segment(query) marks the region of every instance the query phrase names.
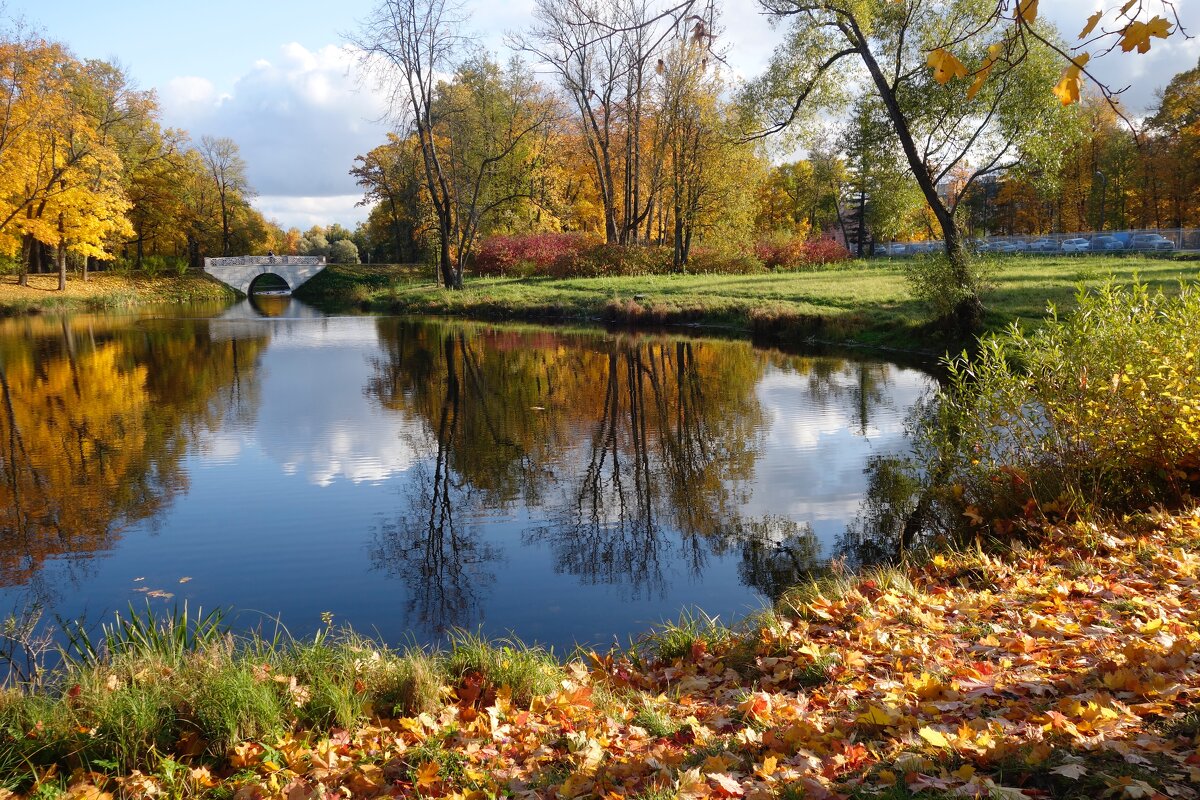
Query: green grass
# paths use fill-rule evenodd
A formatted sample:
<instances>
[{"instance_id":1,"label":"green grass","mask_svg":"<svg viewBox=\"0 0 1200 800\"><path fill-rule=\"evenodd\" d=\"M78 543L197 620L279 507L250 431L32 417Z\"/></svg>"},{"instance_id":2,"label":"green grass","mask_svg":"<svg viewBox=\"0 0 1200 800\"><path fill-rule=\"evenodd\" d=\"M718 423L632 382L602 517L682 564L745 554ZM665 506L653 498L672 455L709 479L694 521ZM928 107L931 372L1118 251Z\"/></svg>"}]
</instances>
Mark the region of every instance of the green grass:
<instances>
[{"instance_id":1,"label":"green grass","mask_svg":"<svg viewBox=\"0 0 1200 800\"><path fill-rule=\"evenodd\" d=\"M480 318L551 319L597 319L644 324L697 323L734 328L780 339L815 338L827 341L850 340L940 353L948 343L930 336L926 311L909 294L901 260L854 261L806 272L741 275L676 275L560 279L538 278L469 278L463 291L446 291L434 285L427 269L411 267L331 266L296 293L300 298L330 307L443 314ZM985 296L987 328L996 330L1014 321L1033 325L1045 315L1047 303L1070 308L1078 284L1099 285L1111 276L1125 283L1137 276L1144 282L1169 289L1197 276L1200 262L1142 255L1085 257L1057 256L996 258L993 290Z\"/></svg>"}]
</instances>

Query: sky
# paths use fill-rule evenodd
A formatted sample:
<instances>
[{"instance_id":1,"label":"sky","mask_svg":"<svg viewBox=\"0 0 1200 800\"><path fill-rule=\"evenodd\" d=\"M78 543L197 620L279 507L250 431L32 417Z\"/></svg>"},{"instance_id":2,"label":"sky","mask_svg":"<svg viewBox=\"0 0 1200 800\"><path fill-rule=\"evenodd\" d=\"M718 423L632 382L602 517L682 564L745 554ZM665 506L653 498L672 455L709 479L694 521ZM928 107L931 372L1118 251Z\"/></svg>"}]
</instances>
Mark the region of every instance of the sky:
<instances>
[{"instance_id":1,"label":"sky","mask_svg":"<svg viewBox=\"0 0 1200 800\"><path fill-rule=\"evenodd\" d=\"M204 134L235 139L248 165L249 179L259 194L254 203L268 217L289 228L338 222L350 228L366 217L359 190L349 172L355 157L382 143L389 128L385 100L370 82L362 80L345 40L379 0L221 0L170 2L159 0L0 0L0 14L24 20L49 38L66 43L80 58L100 58L120 64L139 87L157 91L164 126L187 129L195 140ZM1115 88L1130 85L1122 100L1136 113L1153 104L1155 93L1177 72L1194 67L1200 59L1200 38L1156 41L1149 55L1112 54L1096 63L1098 75ZM721 0L729 65L743 78L762 72L782 32L771 27L754 0ZM506 57L505 35L529 26L533 0L465 0L470 33L483 46ZM1041 7L1071 37L1091 12L1105 5L1097 0L1056 0ZM1189 32L1200 35L1200 0L1177 0L1177 7Z\"/></svg>"}]
</instances>

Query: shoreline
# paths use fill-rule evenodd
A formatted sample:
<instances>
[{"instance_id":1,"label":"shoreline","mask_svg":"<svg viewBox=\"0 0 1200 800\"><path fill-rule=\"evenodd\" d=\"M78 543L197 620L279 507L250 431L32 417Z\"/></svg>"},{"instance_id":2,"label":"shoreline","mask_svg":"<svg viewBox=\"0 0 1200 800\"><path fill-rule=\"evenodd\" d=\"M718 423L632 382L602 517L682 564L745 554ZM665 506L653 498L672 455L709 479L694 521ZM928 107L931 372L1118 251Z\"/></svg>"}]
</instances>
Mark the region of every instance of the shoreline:
<instances>
[{"instance_id":1,"label":"shoreline","mask_svg":"<svg viewBox=\"0 0 1200 800\"><path fill-rule=\"evenodd\" d=\"M237 298L237 292L202 273L188 273L184 275L147 275L143 273L121 274L110 272L93 272L85 282L76 274L69 274L66 291L57 291L57 274L30 274L28 287L18 286L14 275L0 276L0 319L48 313L67 313L161 305L175 305L191 303L230 302Z\"/></svg>"},{"instance_id":2,"label":"shoreline","mask_svg":"<svg viewBox=\"0 0 1200 800\"><path fill-rule=\"evenodd\" d=\"M1200 622L1200 508L1095 526L1064 525L1042 531L1035 547L938 551L895 567L821 576L787 591L775 606L728 627L697 613L654 628L627 648L560 658L515 640L491 641L460 631L447 651L398 650L329 624L311 640L270 641L221 632L220 618L161 615L162 637L147 637L128 625L109 640L109 651L77 660L34 687L0 691L0 797L44 796L48 784L72 798L176 795L210 797L430 796L455 798L620 796L645 798L912 797L925 792L1020 797L1192 796L1194 747L1200 738L1200 676L1192 652Z\"/></svg>"}]
</instances>

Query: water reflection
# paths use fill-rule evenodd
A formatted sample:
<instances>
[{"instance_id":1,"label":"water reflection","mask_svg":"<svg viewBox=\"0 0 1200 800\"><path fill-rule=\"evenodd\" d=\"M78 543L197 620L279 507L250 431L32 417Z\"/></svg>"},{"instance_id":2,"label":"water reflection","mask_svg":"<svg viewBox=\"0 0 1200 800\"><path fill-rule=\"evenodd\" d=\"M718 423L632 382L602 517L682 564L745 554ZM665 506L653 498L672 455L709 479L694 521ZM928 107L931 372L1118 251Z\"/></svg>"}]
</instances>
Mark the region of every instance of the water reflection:
<instances>
[{"instance_id":1,"label":"water reflection","mask_svg":"<svg viewBox=\"0 0 1200 800\"><path fill-rule=\"evenodd\" d=\"M289 298L276 309L242 303L204 319L36 318L0 324L0 602L23 592L52 603L62 616L123 607L138 589L153 586L180 600L280 614L298 635L324 611L396 642L412 632L425 641L451 626L476 626L558 644L624 637L691 604L729 617L769 599L835 554L862 561L887 551L899 506L886 498L885 458L903 451L903 416L930 384L926 375L882 362L762 351L740 342L377 318L327 318Z\"/></svg>"},{"instance_id":2,"label":"water reflection","mask_svg":"<svg viewBox=\"0 0 1200 800\"><path fill-rule=\"evenodd\" d=\"M566 337L544 332L457 328L390 319L377 322L384 356L376 360L367 393L385 406L424 421L411 442L423 468L412 471L402 512L375 532L374 563L409 584L414 616L431 625L467 625L481 618L478 604L504 554L485 540L490 513L519 506L531 519L522 527L522 545L549 547L555 570L590 585L621 585L631 597L664 597L670 571L699 578L712 558L738 554L741 582L772 598L824 560L813 526L776 513L748 514L753 508L787 505L777 493L751 500L767 437L782 435L812 451L811 471L828 471L838 454L819 452L824 429L861 438L882 433L873 423L876 410L894 405L888 387L892 368L888 364L768 355L740 342L710 343L655 336ZM804 414L780 405L766 409L771 393L760 391L767 376L788 381L793 405L800 398ZM774 487L767 487L811 497L811 486ZM847 520L862 497L855 487L838 487L855 499ZM861 454L849 458L860 471Z\"/></svg>"},{"instance_id":3,"label":"water reflection","mask_svg":"<svg viewBox=\"0 0 1200 800\"><path fill-rule=\"evenodd\" d=\"M46 560L66 555L68 565L77 568L91 555L114 547L125 528L139 521L154 519L176 496L188 490L187 476L180 464L202 433L218 428L227 416L251 413L257 402L253 372L263 339L213 340L207 321L197 320L165 326L149 321L133 327L100 318L53 319L36 317L0 324L0 558L0 587L35 583ZM44 598L53 594L54 586L34 585L34 595Z\"/></svg>"}]
</instances>

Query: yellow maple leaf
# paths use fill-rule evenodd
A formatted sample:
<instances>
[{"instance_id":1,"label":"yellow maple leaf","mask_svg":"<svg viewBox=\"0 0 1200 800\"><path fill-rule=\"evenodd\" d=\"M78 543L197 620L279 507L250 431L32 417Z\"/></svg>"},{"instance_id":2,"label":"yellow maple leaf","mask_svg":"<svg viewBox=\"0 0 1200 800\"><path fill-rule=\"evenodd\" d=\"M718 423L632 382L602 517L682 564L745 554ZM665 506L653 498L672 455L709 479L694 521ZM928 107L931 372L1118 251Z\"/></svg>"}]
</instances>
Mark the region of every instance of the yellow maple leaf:
<instances>
[{"instance_id":1,"label":"yellow maple leaf","mask_svg":"<svg viewBox=\"0 0 1200 800\"><path fill-rule=\"evenodd\" d=\"M893 717L888 711L881 707L872 705L863 713L856 717L856 721L863 724L885 726L891 724Z\"/></svg>"},{"instance_id":2,"label":"yellow maple leaf","mask_svg":"<svg viewBox=\"0 0 1200 800\"><path fill-rule=\"evenodd\" d=\"M1036 20L1038 13L1038 6L1039 0L1021 0L1018 6L1017 14L1020 19L1027 23L1031 23Z\"/></svg>"},{"instance_id":3,"label":"yellow maple leaf","mask_svg":"<svg viewBox=\"0 0 1200 800\"><path fill-rule=\"evenodd\" d=\"M932 746L942 748L950 746L950 742L946 736L937 730L930 727L924 727L918 730L918 735Z\"/></svg>"},{"instance_id":4,"label":"yellow maple leaf","mask_svg":"<svg viewBox=\"0 0 1200 800\"><path fill-rule=\"evenodd\" d=\"M977 72L974 80L967 93L967 100L973 100L987 79L1002 51L1002 45L997 43L989 46L988 55ZM963 488L959 485L955 485L956 496L961 496Z\"/></svg>"},{"instance_id":5,"label":"yellow maple leaf","mask_svg":"<svg viewBox=\"0 0 1200 800\"><path fill-rule=\"evenodd\" d=\"M1082 39L1086 38L1095 28L1103 16L1104 12L1102 11L1097 11L1089 17L1085 26L1077 38Z\"/></svg>"},{"instance_id":6,"label":"yellow maple leaf","mask_svg":"<svg viewBox=\"0 0 1200 800\"><path fill-rule=\"evenodd\" d=\"M1144 54L1150 49L1150 37L1168 38L1171 31L1171 26L1168 20L1157 15L1148 22L1133 21L1123 30L1120 45L1123 52L1128 52L1136 48L1139 53Z\"/></svg>"},{"instance_id":7,"label":"yellow maple leaf","mask_svg":"<svg viewBox=\"0 0 1200 800\"><path fill-rule=\"evenodd\" d=\"M1072 64L1065 70L1059 82L1054 88L1054 93L1059 99L1063 107L1079 102L1082 88L1083 78L1081 71L1091 57L1088 53L1084 53L1073 60Z\"/></svg>"},{"instance_id":8,"label":"yellow maple leaf","mask_svg":"<svg viewBox=\"0 0 1200 800\"><path fill-rule=\"evenodd\" d=\"M964 64L951 53L943 48L938 48L930 53L926 62L934 71L934 78L939 84L943 85L953 78L962 78L967 76L967 70Z\"/></svg>"}]
</instances>

